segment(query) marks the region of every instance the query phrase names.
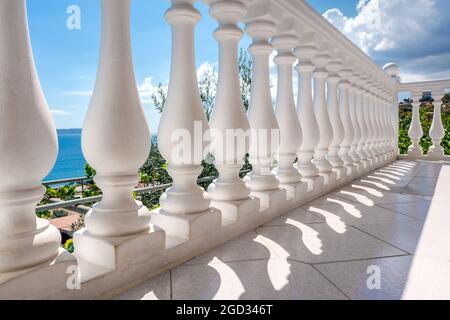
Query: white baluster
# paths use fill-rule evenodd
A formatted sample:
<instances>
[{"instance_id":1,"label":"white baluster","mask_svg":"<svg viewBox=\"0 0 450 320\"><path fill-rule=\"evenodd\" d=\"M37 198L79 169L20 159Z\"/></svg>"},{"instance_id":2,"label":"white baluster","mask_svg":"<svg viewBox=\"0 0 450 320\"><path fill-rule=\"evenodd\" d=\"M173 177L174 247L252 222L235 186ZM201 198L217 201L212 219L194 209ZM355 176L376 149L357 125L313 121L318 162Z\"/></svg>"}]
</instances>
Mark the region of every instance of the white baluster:
<instances>
[{"instance_id":1,"label":"white baluster","mask_svg":"<svg viewBox=\"0 0 450 320\"><path fill-rule=\"evenodd\" d=\"M378 110L377 99L375 92L374 86L372 86L372 91L370 97L371 104L370 115L373 131L373 139L372 144L373 152L375 157L379 162L379 156L381 152L380 151L378 147L379 128L378 125L377 114Z\"/></svg>"},{"instance_id":2,"label":"white baluster","mask_svg":"<svg viewBox=\"0 0 450 320\"><path fill-rule=\"evenodd\" d=\"M329 149L328 160L336 171L339 178L341 175L341 170L344 164L339 153L341 144L345 137L344 129L341 118L340 111L344 104L348 106L348 96L346 91L345 96L342 95L342 89L340 92L340 98L338 104L338 84L341 79L338 73L342 67L342 63L339 61L333 61L327 65L327 70L330 74L327 80L327 97L328 111L333 133L333 139Z\"/></svg>"},{"instance_id":3,"label":"white baluster","mask_svg":"<svg viewBox=\"0 0 450 320\"><path fill-rule=\"evenodd\" d=\"M383 89L380 89L378 98L379 108L379 121L381 130L380 139L380 146L381 152L385 160L386 158L387 160L387 135L389 128L387 127L385 114L386 110L386 103L384 99L384 97L386 94Z\"/></svg>"},{"instance_id":4,"label":"white baluster","mask_svg":"<svg viewBox=\"0 0 450 320\"><path fill-rule=\"evenodd\" d=\"M359 140L359 143L357 151L360 157L364 167L366 168L368 164L368 155L366 152L366 145L368 137L368 129L364 114L365 114L364 97L364 90L362 87L358 87L357 94L357 101L356 108L358 121L360 129L361 136ZM361 86L361 81L359 78L358 82Z\"/></svg>"},{"instance_id":5,"label":"white baluster","mask_svg":"<svg viewBox=\"0 0 450 320\"><path fill-rule=\"evenodd\" d=\"M324 69L330 61L330 56L326 53L321 53L312 60L316 67L313 73L314 85L314 109L320 133L320 139L318 144L315 149L314 158L314 163L317 167L321 175L326 176L331 173L332 167L330 163L327 159L327 156L329 152L329 148L333 139L333 131L329 117L328 112L326 96L326 90L325 83L329 73Z\"/></svg>"},{"instance_id":6,"label":"white baluster","mask_svg":"<svg viewBox=\"0 0 450 320\"><path fill-rule=\"evenodd\" d=\"M351 74L351 70L345 69L340 72L340 76L342 80L339 85L340 93L340 113L343 123L343 127L345 132L344 139L341 144L340 149L340 155L343 160L346 167L351 167L353 162L352 153L353 155L355 150L351 151L353 142L355 139L355 131L354 127L352 123L351 114L355 106L354 105L354 90L350 90L350 83L347 81Z\"/></svg>"},{"instance_id":7,"label":"white baluster","mask_svg":"<svg viewBox=\"0 0 450 320\"><path fill-rule=\"evenodd\" d=\"M388 129L385 122L385 107L384 94L385 96L384 90L380 88L378 92L379 94L377 100L378 98L378 116L380 132L379 138L380 148L381 154L383 155L383 159L386 159L387 149L387 143L386 134L388 131Z\"/></svg>"},{"instance_id":8,"label":"white baluster","mask_svg":"<svg viewBox=\"0 0 450 320\"><path fill-rule=\"evenodd\" d=\"M238 62L238 44L243 36L243 32L237 25L237 21L245 15L247 9L241 1L229 1L219 0L212 3L209 14L218 21L219 27L215 30L214 35L219 44L219 70L217 91L214 110L211 115L210 124L212 135L212 151L214 155L215 165L219 172L219 177L208 187L208 192L212 200L212 206L221 210L223 220L235 221L251 212L258 212L259 200L250 197L251 190L246 186L244 181L238 176L244 162L244 157L248 152L248 138L247 133L250 127L243 105L240 89Z\"/></svg>"},{"instance_id":9,"label":"white baluster","mask_svg":"<svg viewBox=\"0 0 450 320\"><path fill-rule=\"evenodd\" d=\"M201 163L209 142L203 139L209 128L201 103L196 75L194 39L195 25L199 22L201 15L193 6L196 0L171 0L172 7L167 11L165 17L172 30L172 52L171 71L167 99L167 105L162 115L159 127L158 138L158 144L162 155L168 163L168 171L173 179L173 186L166 191L160 198L161 209L152 215L152 222L164 229L168 235L186 240L196 238L211 232L220 227L221 219L220 212L210 207L210 200L204 190L197 185L197 178L202 170Z\"/></svg>"},{"instance_id":10,"label":"white baluster","mask_svg":"<svg viewBox=\"0 0 450 320\"><path fill-rule=\"evenodd\" d=\"M295 54L299 59L299 63L296 68L298 72L299 83L297 111L303 134L303 139L299 151L297 152L298 160L298 168L303 177L307 178L316 177L319 172L316 166L311 162L314 155L314 149L319 142L320 137L320 133L313 107L312 89L311 82L311 77L315 67L311 62L311 59L317 54L317 48L312 45L302 45L295 50Z\"/></svg>"},{"instance_id":11,"label":"white baluster","mask_svg":"<svg viewBox=\"0 0 450 320\"><path fill-rule=\"evenodd\" d=\"M278 74L276 111L276 115L280 129L280 146L277 154L278 166L276 170L277 177L280 181L282 188L287 190L288 198L294 198L297 192L302 191L297 189L297 185L301 182L302 176L294 165L296 157L296 153L300 146L302 141L302 132L296 111L293 90L293 64L297 60L293 53L293 49L298 43L298 39L295 35L294 25L291 20L287 20L284 24L280 26L276 36L273 38L272 43L277 50L277 55L274 60L278 67Z\"/></svg>"},{"instance_id":12,"label":"white baluster","mask_svg":"<svg viewBox=\"0 0 450 320\"><path fill-rule=\"evenodd\" d=\"M94 206L87 214L85 220L86 228L79 231L74 235L75 254L79 262L82 280L86 280L117 268L124 268L125 266L117 265L117 257L121 255L121 262L136 263L136 254L147 248L153 248L144 255L140 255L139 259L147 258L156 251L162 251L164 244L164 233L160 231L153 231L150 224L150 212L142 203L135 200L132 191L139 181L138 169L147 159L150 149L150 133L139 98L132 64L130 30L130 0L104 0L102 4L102 31L100 59L95 88L92 97L83 128L82 139L82 147L85 158L96 170L97 174L94 179L103 192L102 201ZM124 243L132 243L131 247L124 249Z\"/></svg>"},{"instance_id":13,"label":"white baluster","mask_svg":"<svg viewBox=\"0 0 450 320\"><path fill-rule=\"evenodd\" d=\"M412 103L413 107L413 111L411 124L409 129L408 134L413 144L408 148L408 156L412 158L420 157L422 154L422 150L420 145L420 141L423 135L423 131L420 120L420 108L421 102L419 101L421 97L420 93L414 93L413 96L413 101Z\"/></svg>"},{"instance_id":14,"label":"white baluster","mask_svg":"<svg viewBox=\"0 0 450 320\"><path fill-rule=\"evenodd\" d=\"M253 59L252 82L252 87L250 103L248 114L252 135L250 145L249 160L253 167L252 171L246 178L247 185L252 189L254 196L260 199L261 203L261 210L265 210L281 199L280 197L285 197L286 193L279 188L279 181L271 171L271 167L275 154L278 150L280 138L279 126L273 109L270 85L269 57L273 50L272 45L268 42L269 38L275 34L276 30L275 22L280 17L273 17L270 8L258 5L265 2L256 2L255 6L249 8L248 16L244 19L246 23L246 31L252 39L252 43L248 49Z\"/></svg>"},{"instance_id":15,"label":"white baluster","mask_svg":"<svg viewBox=\"0 0 450 320\"><path fill-rule=\"evenodd\" d=\"M372 124L370 118L371 103L370 102L370 93L367 89L365 89L363 93L363 107L364 121L366 126L367 132L367 138L365 142L364 148L364 152L367 154L368 158L371 162L372 164L374 155L372 148L373 131ZM367 88L368 85L366 80L365 83L366 88Z\"/></svg>"},{"instance_id":16,"label":"white baluster","mask_svg":"<svg viewBox=\"0 0 450 320\"><path fill-rule=\"evenodd\" d=\"M390 153L391 158L396 158L399 153L398 143L399 129L399 123L398 100L398 88L400 84L399 69L397 65L393 63L388 63L382 68L390 77L388 84L389 89L387 94L389 98L388 99L388 112L387 117L388 121L388 125L390 129L389 144Z\"/></svg>"},{"instance_id":17,"label":"white baluster","mask_svg":"<svg viewBox=\"0 0 450 320\"><path fill-rule=\"evenodd\" d=\"M441 144L442 140L445 135L445 130L442 121L441 111L443 94L433 94L434 101L433 103L434 111L433 115L433 119L429 134L433 142L433 144L430 149L428 154L431 158L439 160L443 159L444 155L444 150Z\"/></svg>"},{"instance_id":18,"label":"white baluster","mask_svg":"<svg viewBox=\"0 0 450 320\"><path fill-rule=\"evenodd\" d=\"M0 150L1 154L0 169L0 299L44 297L42 291L50 285L51 290L65 290L66 267L77 264L68 253L59 248L61 240L60 232L46 220L37 218L35 211L36 205L42 198L45 190L40 181L48 174L56 160L58 149L56 129L40 85L32 54L27 23L25 0L15 1L0 1L0 130Z\"/></svg>"},{"instance_id":19,"label":"white baluster","mask_svg":"<svg viewBox=\"0 0 450 320\"><path fill-rule=\"evenodd\" d=\"M354 83L355 78L352 73L349 78L350 82L351 81L348 93L349 93L349 116L350 124L347 126L353 131L350 146L349 154L352 160L352 163L359 167L360 163L360 158L357 152L359 141L361 137L361 129L359 128L358 117L356 113L357 93L358 88ZM344 124L344 128L348 127Z\"/></svg>"}]
</instances>

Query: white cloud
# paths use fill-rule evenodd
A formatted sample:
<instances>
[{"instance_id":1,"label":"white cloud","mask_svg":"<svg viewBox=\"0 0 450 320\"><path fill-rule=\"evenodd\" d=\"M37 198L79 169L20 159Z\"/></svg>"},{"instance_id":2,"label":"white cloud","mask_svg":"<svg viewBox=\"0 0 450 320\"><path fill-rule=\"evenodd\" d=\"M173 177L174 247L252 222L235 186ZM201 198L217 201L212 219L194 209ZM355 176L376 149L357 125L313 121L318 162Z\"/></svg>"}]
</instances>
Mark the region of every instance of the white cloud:
<instances>
[{"instance_id":1,"label":"white cloud","mask_svg":"<svg viewBox=\"0 0 450 320\"><path fill-rule=\"evenodd\" d=\"M66 93L70 95L79 96L91 96L93 92L92 90L88 90L84 91L67 91Z\"/></svg>"},{"instance_id":2,"label":"white cloud","mask_svg":"<svg viewBox=\"0 0 450 320\"><path fill-rule=\"evenodd\" d=\"M50 113L51 111L52 115L57 116L69 116L73 114L65 110L59 109L50 109Z\"/></svg>"},{"instance_id":3,"label":"white cloud","mask_svg":"<svg viewBox=\"0 0 450 320\"><path fill-rule=\"evenodd\" d=\"M153 77L149 76L144 79L143 83L138 86L138 89L142 104L149 104L153 105L152 95L157 94L158 90L158 84L154 82ZM213 71L217 70L216 64L212 64L207 62L203 62L196 72L198 80L202 79L206 75L213 72ZM167 92L168 86L168 80L162 84L162 87L165 92Z\"/></svg>"},{"instance_id":4,"label":"white cloud","mask_svg":"<svg viewBox=\"0 0 450 320\"><path fill-rule=\"evenodd\" d=\"M158 85L153 83L153 77L146 77L141 85L139 85L138 89L142 104L146 104L153 103L152 98L151 98L153 94L157 94L158 86ZM164 86L163 87L164 91L167 91L167 85L166 85Z\"/></svg>"},{"instance_id":5,"label":"white cloud","mask_svg":"<svg viewBox=\"0 0 450 320\"><path fill-rule=\"evenodd\" d=\"M203 78L205 76L212 73L214 71L216 71L216 64L212 64L208 62L204 62L197 70L197 79L199 80Z\"/></svg>"},{"instance_id":6,"label":"white cloud","mask_svg":"<svg viewBox=\"0 0 450 320\"><path fill-rule=\"evenodd\" d=\"M450 77L450 59L445 59L430 61L430 57L437 57L450 51L450 21L446 13L450 11L450 0L360 0L357 6L358 14L354 17L345 17L339 9L333 8L324 13L324 17L346 35L357 45L374 59L378 64L382 65L388 62L394 62L398 64L403 74L411 76L415 75L422 79L431 79L445 72ZM429 61L430 65L425 64L424 61Z\"/></svg>"}]
</instances>

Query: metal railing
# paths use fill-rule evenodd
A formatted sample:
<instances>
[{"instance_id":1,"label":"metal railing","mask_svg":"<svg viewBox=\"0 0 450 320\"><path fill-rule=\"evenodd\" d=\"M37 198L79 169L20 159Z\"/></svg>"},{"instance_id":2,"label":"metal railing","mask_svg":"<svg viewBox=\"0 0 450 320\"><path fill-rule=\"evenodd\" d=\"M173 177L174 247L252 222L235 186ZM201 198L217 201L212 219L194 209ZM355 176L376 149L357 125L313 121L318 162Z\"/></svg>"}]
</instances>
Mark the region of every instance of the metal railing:
<instances>
[{"instance_id":1,"label":"metal railing","mask_svg":"<svg viewBox=\"0 0 450 320\"><path fill-rule=\"evenodd\" d=\"M102 195L97 195L99 196L95 196L65 201L58 202L42 205L36 207L36 212L42 212L57 209L69 208L72 207L85 204L97 203L102 200ZM167 184L157 185L141 188L136 188L134 191L135 194L152 193L157 191L164 190L172 186L172 182ZM211 177L204 177L197 180L198 183L208 182L212 181L218 177L216 175ZM239 173L243 174L247 174L251 172L251 170L243 170ZM69 181L74 182L71 180L79 181L80 178L75 178L71 179L66 179L63 181ZM44 185L49 185L49 182L54 183L54 181L49 181L44 183ZM60 180L55 180L56 181Z\"/></svg>"}]
</instances>

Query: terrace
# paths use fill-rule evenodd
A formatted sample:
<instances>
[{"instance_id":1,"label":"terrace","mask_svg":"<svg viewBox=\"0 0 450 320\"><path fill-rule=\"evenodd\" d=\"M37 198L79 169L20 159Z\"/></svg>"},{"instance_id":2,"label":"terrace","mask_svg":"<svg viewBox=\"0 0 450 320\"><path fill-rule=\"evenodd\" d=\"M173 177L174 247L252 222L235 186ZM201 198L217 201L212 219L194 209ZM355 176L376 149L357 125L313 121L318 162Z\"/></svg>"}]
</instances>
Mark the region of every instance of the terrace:
<instances>
[{"instance_id":1,"label":"terrace","mask_svg":"<svg viewBox=\"0 0 450 320\"><path fill-rule=\"evenodd\" d=\"M12 1L0 0L0 131L0 298L51 299L152 299L373 299L450 298L450 237L447 231L450 220L450 158L441 145L445 132L441 116L441 101L450 86L450 80L402 83L395 63L380 67L302 0L205 0L219 28L211 31L220 46L218 91L213 115L208 124L201 106L196 79L194 38L196 24L201 18L193 0L171 0L165 17L172 29L172 63L167 102L158 131L158 144L173 181L160 199L161 208L151 211L134 199L133 192L139 180L137 173L149 152L150 136L136 87L131 56L129 0L102 0L102 42L97 80L83 130L83 153L97 171L95 181L104 193L86 215L86 226L74 234L75 255L62 249L60 232L45 219L36 218L36 206L43 194L42 181L55 162L58 148L54 124L42 91L32 57L24 0ZM240 92L237 62L238 44L245 31L252 38L253 78L249 112L245 114ZM410 92L414 107L409 135L412 143L407 155L398 154L398 93ZM419 143L423 133L419 117L419 101L425 91L435 99L430 134L433 145L425 156ZM206 191L198 186L197 180L208 145L220 175ZM278 88L274 110L269 85L269 57L274 49L277 54L274 60L278 68ZM239 175L246 152L253 167L243 180ZM294 101L293 72L299 75L298 101ZM210 131L226 140L204 141ZM190 138L180 154L179 137ZM234 137L229 142L227 132L252 132Z\"/></svg>"}]
</instances>

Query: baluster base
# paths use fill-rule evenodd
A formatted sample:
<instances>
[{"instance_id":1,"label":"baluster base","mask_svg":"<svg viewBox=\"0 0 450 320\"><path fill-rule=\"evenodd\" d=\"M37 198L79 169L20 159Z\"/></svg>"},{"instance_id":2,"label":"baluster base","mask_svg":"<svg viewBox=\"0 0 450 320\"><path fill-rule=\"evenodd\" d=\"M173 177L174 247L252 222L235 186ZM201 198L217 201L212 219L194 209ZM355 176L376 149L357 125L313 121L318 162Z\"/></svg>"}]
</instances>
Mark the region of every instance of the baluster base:
<instances>
[{"instance_id":1,"label":"baluster base","mask_svg":"<svg viewBox=\"0 0 450 320\"><path fill-rule=\"evenodd\" d=\"M160 208L153 211L151 215L151 222L165 231L167 236L175 237L186 241L189 240L195 239L220 228L222 219L220 210L213 208L197 213L184 214L167 212Z\"/></svg>"},{"instance_id":2,"label":"baluster base","mask_svg":"<svg viewBox=\"0 0 450 320\"><path fill-rule=\"evenodd\" d=\"M267 213L270 207L270 212L278 210L280 205L282 205L287 199L286 190L280 189L268 191L258 191L252 192L252 196L260 200L260 204L259 211L262 212Z\"/></svg>"},{"instance_id":3,"label":"baluster base","mask_svg":"<svg viewBox=\"0 0 450 320\"><path fill-rule=\"evenodd\" d=\"M77 279L77 260L69 253L60 247L56 257L48 261L32 267L15 271L0 273L0 299L9 299L13 298L18 300L27 299L42 299L44 291L46 296L50 297L65 296L70 295L70 288L66 285L72 283L68 277L72 276Z\"/></svg>"},{"instance_id":4,"label":"baluster base","mask_svg":"<svg viewBox=\"0 0 450 320\"><path fill-rule=\"evenodd\" d=\"M127 268L131 264L151 259L156 255L161 254L165 247L165 234L163 230L150 224L149 230L141 233L128 236L112 237L103 237L94 235L85 228L78 231L74 234L74 238L75 256L78 262L80 271L80 278L82 283L105 274Z\"/></svg>"},{"instance_id":5,"label":"baluster base","mask_svg":"<svg viewBox=\"0 0 450 320\"><path fill-rule=\"evenodd\" d=\"M324 178L321 176L317 176L313 177L304 177L302 180L303 182L307 184L307 192L309 193L313 193L313 195L317 191L322 189L324 185Z\"/></svg>"},{"instance_id":6,"label":"baluster base","mask_svg":"<svg viewBox=\"0 0 450 320\"><path fill-rule=\"evenodd\" d=\"M243 222L250 221L254 221L254 215L259 213L260 202L258 198L250 197L244 200L230 201L217 201L213 200L211 203L211 206L220 210L222 218L222 225L226 225Z\"/></svg>"},{"instance_id":7,"label":"baluster base","mask_svg":"<svg viewBox=\"0 0 450 320\"><path fill-rule=\"evenodd\" d=\"M444 159L445 153L444 154L444 150L441 145L437 147L435 146L431 146L429 150L428 155L431 160L440 160Z\"/></svg>"}]
</instances>

